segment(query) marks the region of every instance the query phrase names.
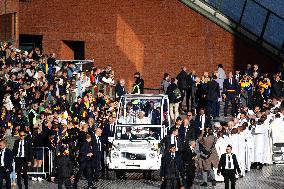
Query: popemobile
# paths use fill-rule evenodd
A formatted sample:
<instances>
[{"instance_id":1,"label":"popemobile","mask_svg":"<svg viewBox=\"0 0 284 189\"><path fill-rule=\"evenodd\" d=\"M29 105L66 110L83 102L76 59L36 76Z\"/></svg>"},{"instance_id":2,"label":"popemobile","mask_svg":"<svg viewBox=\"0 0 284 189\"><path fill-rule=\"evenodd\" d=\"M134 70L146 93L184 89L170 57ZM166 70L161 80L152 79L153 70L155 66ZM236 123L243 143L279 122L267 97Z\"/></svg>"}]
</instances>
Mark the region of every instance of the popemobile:
<instances>
[{"instance_id":1,"label":"popemobile","mask_svg":"<svg viewBox=\"0 0 284 189\"><path fill-rule=\"evenodd\" d=\"M141 95L131 94L133 95L128 94L121 97L118 107L118 110L114 137L108 139L111 144L107 158L107 165L109 170L114 170L116 174L117 178L125 178L126 172L142 172L146 178L151 178L152 172L160 169L162 155L162 151L159 144L166 134L170 123L168 95L155 95L145 94Z\"/></svg>"}]
</instances>

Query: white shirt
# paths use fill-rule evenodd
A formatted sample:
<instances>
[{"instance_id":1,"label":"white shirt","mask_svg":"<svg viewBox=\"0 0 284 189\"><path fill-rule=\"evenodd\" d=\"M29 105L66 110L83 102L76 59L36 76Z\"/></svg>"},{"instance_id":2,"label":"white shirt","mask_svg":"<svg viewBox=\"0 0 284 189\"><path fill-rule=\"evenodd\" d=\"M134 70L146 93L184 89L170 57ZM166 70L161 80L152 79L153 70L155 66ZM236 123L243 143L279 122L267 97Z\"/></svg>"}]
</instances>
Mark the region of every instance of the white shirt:
<instances>
[{"instance_id":1,"label":"white shirt","mask_svg":"<svg viewBox=\"0 0 284 189\"><path fill-rule=\"evenodd\" d=\"M20 140L19 143L18 151L17 156L18 157L25 157L24 156L24 140ZM20 152L21 148L22 146L22 150L21 153L22 152L21 156L20 156Z\"/></svg>"},{"instance_id":2,"label":"white shirt","mask_svg":"<svg viewBox=\"0 0 284 189\"><path fill-rule=\"evenodd\" d=\"M101 142L98 136L96 135L95 135L97 142L97 143L99 146L99 151L101 151Z\"/></svg>"},{"instance_id":3,"label":"white shirt","mask_svg":"<svg viewBox=\"0 0 284 189\"><path fill-rule=\"evenodd\" d=\"M4 155L6 148L6 146L1 152L1 166L0 164L1 167L5 166L4 161Z\"/></svg>"},{"instance_id":4,"label":"white shirt","mask_svg":"<svg viewBox=\"0 0 284 189\"><path fill-rule=\"evenodd\" d=\"M232 158L232 154L226 154L226 164L225 169L233 169L234 169L233 159ZM229 162L231 164L230 167L230 168L229 167Z\"/></svg>"},{"instance_id":5,"label":"white shirt","mask_svg":"<svg viewBox=\"0 0 284 189\"><path fill-rule=\"evenodd\" d=\"M151 122L149 118L147 117L143 117L142 119L138 118L137 117L136 124L151 124Z\"/></svg>"},{"instance_id":6,"label":"white shirt","mask_svg":"<svg viewBox=\"0 0 284 189\"><path fill-rule=\"evenodd\" d=\"M200 116L201 127L200 130L204 130L205 124L205 115L206 114Z\"/></svg>"},{"instance_id":7,"label":"white shirt","mask_svg":"<svg viewBox=\"0 0 284 189\"><path fill-rule=\"evenodd\" d=\"M178 151L177 140L176 136L172 135L171 136L171 144L175 144L176 150L177 151Z\"/></svg>"}]
</instances>

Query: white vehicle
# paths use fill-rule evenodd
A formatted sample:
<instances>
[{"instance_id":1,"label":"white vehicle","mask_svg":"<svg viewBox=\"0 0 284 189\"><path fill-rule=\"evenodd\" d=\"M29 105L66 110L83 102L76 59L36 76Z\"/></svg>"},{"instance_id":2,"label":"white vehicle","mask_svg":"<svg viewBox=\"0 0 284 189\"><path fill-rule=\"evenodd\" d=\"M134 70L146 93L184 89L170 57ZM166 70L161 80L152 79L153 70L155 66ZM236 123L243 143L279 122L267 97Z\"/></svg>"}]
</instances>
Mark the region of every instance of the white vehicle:
<instances>
[{"instance_id":1,"label":"white vehicle","mask_svg":"<svg viewBox=\"0 0 284 189\"><path fill-rule=\"evenodd\" d=\"M126 172L139 172L148 173L148 177L151 177L151 172L160 169L162 155L161 155L159 146L160 142L164 137L168 128L170 119L169 112L169 101L167 95L154 95L145 94L141 95L126 95L122 96L119 104L115 129L115 135L113 138L109 138L109 142L113 143L107 158L107 163L109 170L115 170L117 178L121 178L125 177Z\"/></svg>"}]
</instances>

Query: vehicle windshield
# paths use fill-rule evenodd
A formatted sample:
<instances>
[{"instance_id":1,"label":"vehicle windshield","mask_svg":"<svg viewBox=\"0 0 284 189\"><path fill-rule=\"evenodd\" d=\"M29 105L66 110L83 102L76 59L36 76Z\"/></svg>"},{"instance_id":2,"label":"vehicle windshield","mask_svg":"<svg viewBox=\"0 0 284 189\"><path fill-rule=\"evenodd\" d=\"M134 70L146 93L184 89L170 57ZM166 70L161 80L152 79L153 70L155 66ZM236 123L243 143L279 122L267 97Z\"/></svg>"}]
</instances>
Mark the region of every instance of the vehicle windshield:
<instances>
[{"instance_id":1,"label":"vehicle windshield","mask_svg":"<svg viewBox=\"0 0 284 189\"><path fill-rule=\"evenodd\" d=\"M117 126L116 129L116 139L121 140L161 140L161 127L147 127L135 126L129 127L121 126Z\"/></svg>"},{"instance_id":2,"label":"vehicle windshield","mask_svg":"<svg viewBox=\"0 0 284 189\"><path fill-rule=\"evenodd\" d=\"M161 115L162 98L149 98L145 99L133 98L122 98L120 104L120 108L117 122L119 126L120 125L161 125L162 118L161 117L162 113Z\"/></svg>"}]
</instances>

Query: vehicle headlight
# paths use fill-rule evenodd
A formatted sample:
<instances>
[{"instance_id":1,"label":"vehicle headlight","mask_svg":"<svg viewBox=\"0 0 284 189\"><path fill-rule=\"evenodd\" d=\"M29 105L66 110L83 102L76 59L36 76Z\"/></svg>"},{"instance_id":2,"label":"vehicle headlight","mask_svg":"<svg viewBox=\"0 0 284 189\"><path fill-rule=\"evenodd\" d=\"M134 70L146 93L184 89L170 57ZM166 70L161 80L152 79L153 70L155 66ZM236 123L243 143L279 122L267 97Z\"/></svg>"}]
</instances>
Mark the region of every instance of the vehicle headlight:
<instances>
[{"instance_id":1,"label":"vehicle headlight","mask_svg":"<svg viewBox=\"0 0 284 189\"><path fill-rule=\"evenodd\" d=\"M119 156L120 155L116 152L115 152L112 154L112 158L118 158Z\"/></svg>"},{"instance_id":2,"label":"vehicle headlight","mask_svg":"<svg viewBox=\"0 0 284 189\"><path fill-rule=\"evenodd\" d=\"M155 154L154 153L150 153L149 156L150 158L154 158L155 156Z\"/></svg>"}]
</instances>

